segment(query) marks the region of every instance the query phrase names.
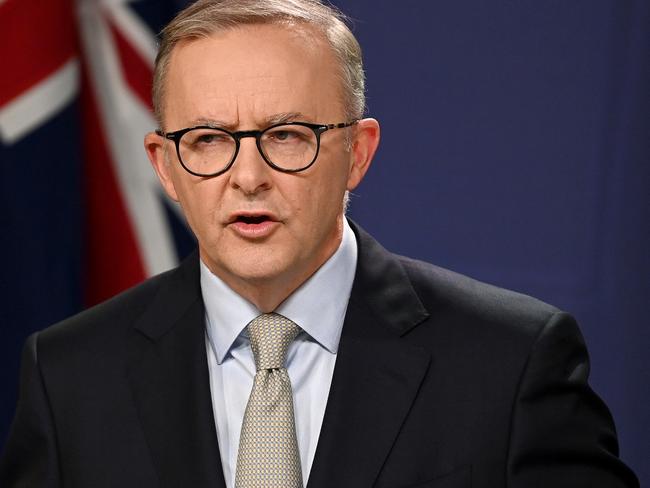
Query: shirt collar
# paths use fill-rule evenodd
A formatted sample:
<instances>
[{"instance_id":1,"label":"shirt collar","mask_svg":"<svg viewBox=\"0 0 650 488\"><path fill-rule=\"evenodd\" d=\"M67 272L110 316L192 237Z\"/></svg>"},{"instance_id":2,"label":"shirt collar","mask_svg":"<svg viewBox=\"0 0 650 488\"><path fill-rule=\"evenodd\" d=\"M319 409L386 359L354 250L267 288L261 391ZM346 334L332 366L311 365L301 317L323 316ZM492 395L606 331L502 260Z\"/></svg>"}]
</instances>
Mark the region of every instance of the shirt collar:
<instances>
[{"instance_id":1,"label":"shirt collar","mask_svg":"<svg viewBox=\"0 0 650 488\"><path fill-rule=\"evenodd\" d=\"M338 249L319 269L277 308L276 312L283 315L296 323L310 336L333 355L337 351L348 302L355 274L357 258L357 245L355 235L344 217L342 240ZM257 307L234 291L224 282L210 271L201 260L200 265L200 283L206 310L207 333L219 364L223 362L233 344L249 322L261 314Z\"/></svg>"}]
</instances>

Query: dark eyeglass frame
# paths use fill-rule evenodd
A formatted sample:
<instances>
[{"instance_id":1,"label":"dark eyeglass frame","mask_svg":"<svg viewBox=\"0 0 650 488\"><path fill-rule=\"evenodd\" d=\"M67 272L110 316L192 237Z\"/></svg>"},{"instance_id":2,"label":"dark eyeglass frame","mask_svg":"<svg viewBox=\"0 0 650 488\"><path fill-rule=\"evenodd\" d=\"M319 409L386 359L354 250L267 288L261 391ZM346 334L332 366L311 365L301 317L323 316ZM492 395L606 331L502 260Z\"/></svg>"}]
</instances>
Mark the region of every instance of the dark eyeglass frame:
<instances>
[{"instance_id":1,"label":"dark eyeglass frame","mask_svg":"<svg viewBox=\"0 0 650 488\"><path fill-rule=\"evenodd\" d=\"M274 124L262 130L235 131L235 132L219 127L204 125L200 125L182 129L175 131L166 133L159 129L155 131L156 134L174 142L178 159L183 168L189 173L195 176L202 177L213 177L221 175L230 169L234 163L238 154L240 147L240 141L242 138L251 137L255 138L258 151L266 163L275 170L285 173L295 173L303 171L312 166L318 157L320 149L320 135L329 130L349 127L359 122L359 118L352 121L332 124L318 124L303 122L287 122ZM230 135L235 141L235 150L229 163L222 169L213 173L204 174L193 171L186 166L180 154L180 140L185 133L196 129L216 129ZM315 154L312 160L306 165L297 169L286 169L278 166L269 160L262 149L261 142L261 138L265 132L281 126L302 126L310 129L315 133L317 144Z\"/></svg>"}]
</instances>

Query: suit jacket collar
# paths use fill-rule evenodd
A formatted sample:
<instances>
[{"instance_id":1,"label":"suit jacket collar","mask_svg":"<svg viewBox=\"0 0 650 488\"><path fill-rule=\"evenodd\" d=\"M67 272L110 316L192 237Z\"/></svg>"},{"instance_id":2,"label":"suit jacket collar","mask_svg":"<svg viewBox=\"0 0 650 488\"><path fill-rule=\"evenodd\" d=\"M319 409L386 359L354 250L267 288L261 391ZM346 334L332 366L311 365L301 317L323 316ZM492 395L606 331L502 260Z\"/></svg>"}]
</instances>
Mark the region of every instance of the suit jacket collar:
<instances>
[{"instance_id":1,"label":"suit jacket collar","mask_svg":"<svg viewBox=\"0 0 650 488\"><path fill-rule=\"evenodd\" d=\"M140 317L136 320L134 327L148 337L154 341L158 340L173 327L178 324L180 320L190 307L197 306L197 300L202 302L200 286L199 257L198 250L195 250L176 268L163 274L158 279L160 286L151 303Z\"/></svg>"},{"instance_id":2,"label":"suit jacket collar","mask_svg":"<svg viewBox=\"0 0 650 488\"><path fill-rule=\"evenodd\" d=\"M359 254L357 270L345 321L330 393L317 449L307 488L372 486L377 478L413 402L430 364L430 356L427 351L404 341L401 337L428 317L428 313L416 294L406 273L398 259L389 253L359 227L352 224L359 243Z\"/></svg>"},{"instance_id":3,"label":"suit jacket collar","mask_svg":"<svg viewBox=\"0 0 650 488\"><path fill-rule=\"evenodd\" d=\"M128 376L135 404L160 482L160 487L199 486L209 488L225 488L211 401L205 339L205 314L200 292L198 253L194 253L165 279L159 280L160 287L152 302L135 324L135 330L130 342L130 361Z\"/></svg>"},{"instance_id":4,"label":"suit jacket collar","mask_svg":"<svg viewBox=\"0 0 650 488\"><path fill-rule=\"evenodd\" d=\"M403 335L430 316L417 295L405 270L397 257L389 252L353 221L349 221L358 241L358 263L350 301L367 308L389 329L399 336ZM351 331L357 330L355 326L350 326Z\"/></svg>"}]
</instances>

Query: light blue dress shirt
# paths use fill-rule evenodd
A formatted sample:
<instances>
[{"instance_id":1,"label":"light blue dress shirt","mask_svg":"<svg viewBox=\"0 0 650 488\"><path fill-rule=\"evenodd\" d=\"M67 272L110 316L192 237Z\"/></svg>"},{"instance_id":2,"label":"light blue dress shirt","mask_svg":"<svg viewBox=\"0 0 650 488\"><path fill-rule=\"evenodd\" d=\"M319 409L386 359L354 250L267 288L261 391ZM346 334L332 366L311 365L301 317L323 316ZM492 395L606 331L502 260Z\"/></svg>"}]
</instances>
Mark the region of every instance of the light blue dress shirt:
<instances>
[{"instance_id":1,"label":"light blue dress shirt","mask_svg":"<svg viewBox=\"0 0 650 488\"><path fill-rule=\"evenodd\" d=\"M316 449L332 378L342 328L356 269L357 247L355 235L344 218L343 236L339 248L319 269L274 311L294 321L303 330L288 349L287 368L292 384L297 437L303 475L303 484L307 484ZM201 289L206 309L206 342L213 409L224 475L227 488L233 488L241 427L255 372L254 360L246 330L247 324L261 313L254 305L236 293L217 277L201 261L200 270Z\"/></svg>"}]
</instances>

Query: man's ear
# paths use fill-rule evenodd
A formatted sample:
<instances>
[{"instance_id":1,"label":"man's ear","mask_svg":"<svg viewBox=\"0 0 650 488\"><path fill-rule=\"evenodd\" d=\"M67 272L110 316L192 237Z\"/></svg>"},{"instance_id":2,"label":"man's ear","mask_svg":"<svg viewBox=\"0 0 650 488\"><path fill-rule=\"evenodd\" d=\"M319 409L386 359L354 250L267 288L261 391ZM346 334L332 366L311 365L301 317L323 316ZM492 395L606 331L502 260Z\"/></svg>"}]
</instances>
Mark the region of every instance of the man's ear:
<instances>
[{"instance_id":1,"label":"man's ear","mask_svg":"<svg viewBox=\"0 0 650 488\"><path fill-rule=\"evenodd\" d=\"M356 188L362 180L370 165L379 143L380 137L380 127L378 121L372 118L366 118L358 121L354 128L355 134L352 143L350 158L350 168L347 185L347 190L350 191Z\"/></svg>"},{"instance_id":2,"label":"man's ear","mask_svg":"<svg viewBox=\"0 0 650 488\"><path fill-rule=\"evenodd\" d=\"M166 141L163 137L153 132L151 132L145 135L144 142L145 151L160 181L162 186L169 197L178 203L178 196L171 175L171 169L170 164L166 157L164 145Z\"/></svg>"}]
</instances>

